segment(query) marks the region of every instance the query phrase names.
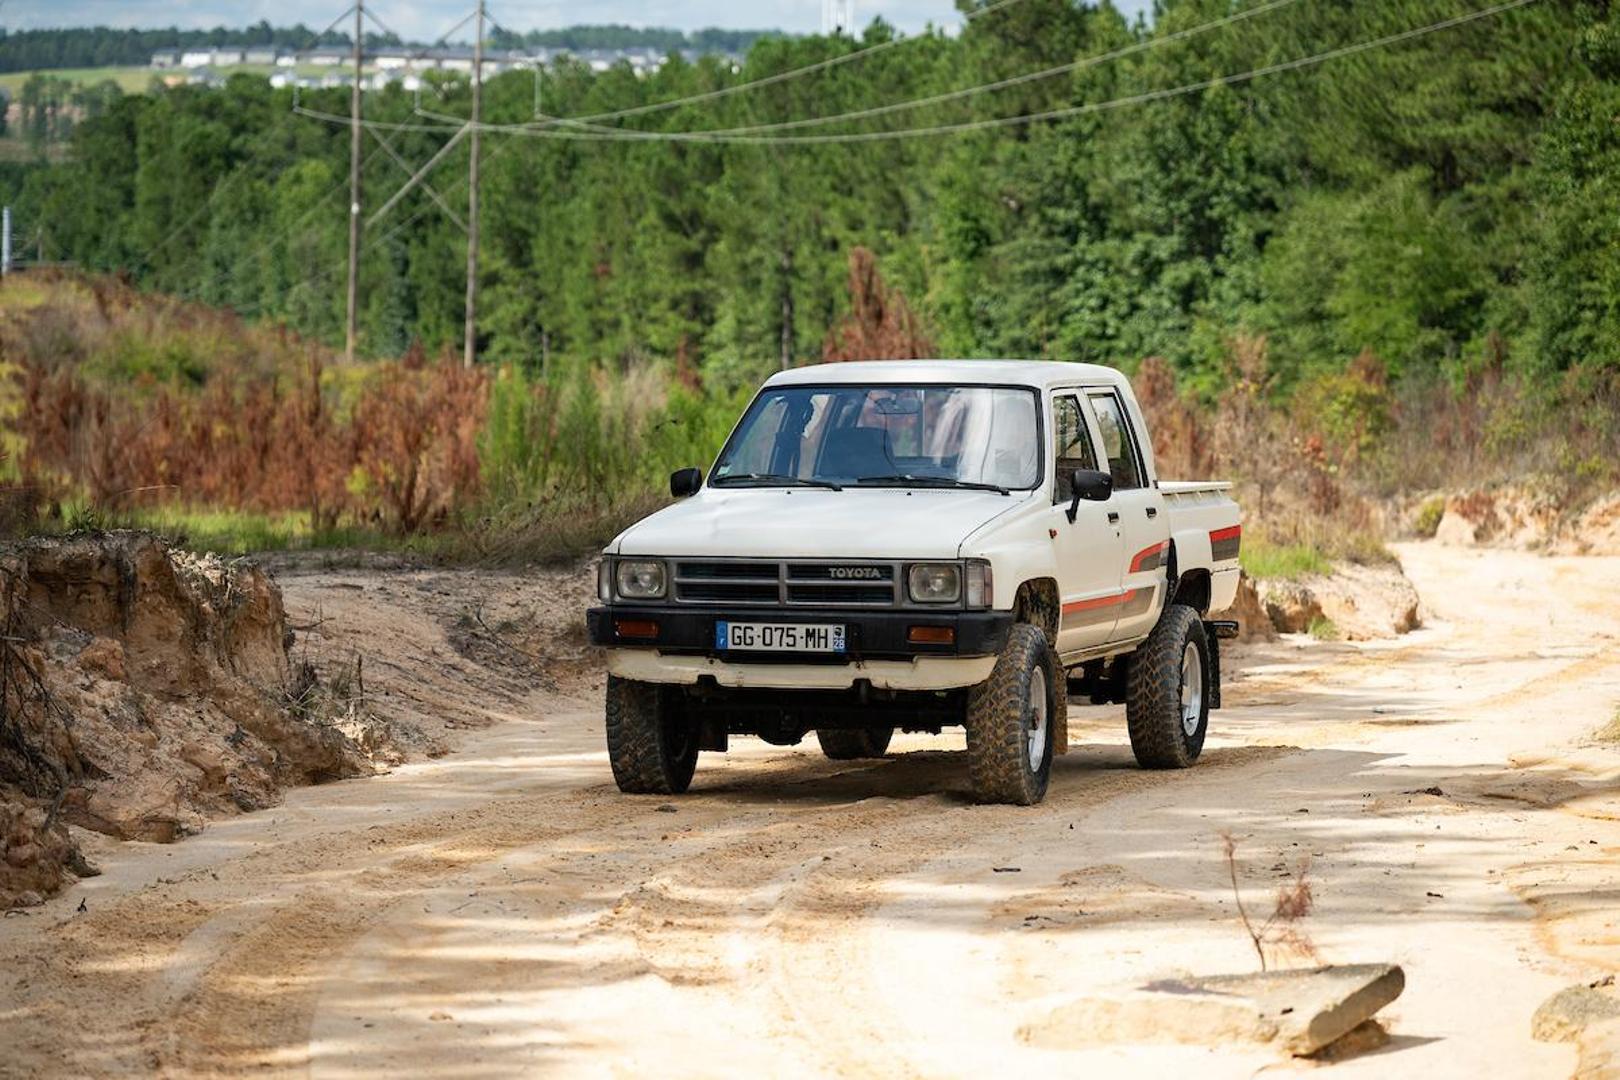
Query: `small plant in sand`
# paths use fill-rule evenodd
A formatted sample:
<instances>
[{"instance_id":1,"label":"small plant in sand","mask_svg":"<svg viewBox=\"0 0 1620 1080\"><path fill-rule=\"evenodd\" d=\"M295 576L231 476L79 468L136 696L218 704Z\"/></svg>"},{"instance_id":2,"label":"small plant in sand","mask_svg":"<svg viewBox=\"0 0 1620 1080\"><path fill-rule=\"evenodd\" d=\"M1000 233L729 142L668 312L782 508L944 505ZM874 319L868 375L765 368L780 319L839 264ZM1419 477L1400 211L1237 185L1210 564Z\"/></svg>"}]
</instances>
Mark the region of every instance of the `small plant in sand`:
<instances>
[{"instance_id":1,"label":"small plant in sand","mask_svg":"<svg viewBox=\"0 0 1620 1080\"><path fill-rule=\"evenodd\" d=\"M1268 950L1274 956L1289 954L1311 960L1316 959L1316 951L1302 922L1312 909L1314 901L1309 875L1309 858L1302 858L1286 883L1278 887L1273 899L1271 913L1258 924L1246 906L1238 880L1235 839L1229 831L1221 834L1224 855L1239 917L1256 953L1262 971L1269 971Z\"/></svg>"}]
</instances>

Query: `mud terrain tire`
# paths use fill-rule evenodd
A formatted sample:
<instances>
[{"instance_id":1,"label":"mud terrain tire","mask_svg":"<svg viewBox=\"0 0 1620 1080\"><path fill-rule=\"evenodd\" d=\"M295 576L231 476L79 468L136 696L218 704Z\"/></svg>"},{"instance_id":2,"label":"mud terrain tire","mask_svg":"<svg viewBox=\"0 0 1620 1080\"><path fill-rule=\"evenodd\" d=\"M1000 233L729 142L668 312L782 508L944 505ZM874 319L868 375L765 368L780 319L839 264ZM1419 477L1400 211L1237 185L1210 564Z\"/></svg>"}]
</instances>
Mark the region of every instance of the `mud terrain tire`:
<instances>
[{"instance_id":1,"label":"mud terrain tire","mask_svg":"<svg viewBox=\"0 0 1620 1080\"><path fill-rule=\"evenodd\" d=\"M817 730L816 735L825 756L834 760L853 760L867 758L879 758L884 757L893 733L893 728L874 728L870 729L841 729Z\"/></svg>"},{"instance_id":2,"label":"mud terrain tire","mask_svg":"<svg viewBox=\"0 0 1620 1080\"><path fill-rule=\"evenodd\" d=\"M698 732L680 708L674 692L659 685L628 680L609 675L606 690L606 736L613 776L622 793L676 795L686 791L693 777L698 754Z\"/></svg>"},{"instance_id":3,"label":"mud terrain tire","mask_svg":"<svg viewBox=\"0 0 1620 1080\"><path fill-rule=\"evenodd\" d=\"M979 802L1030 805L1040 802L1047 790L1054 748L1053 735L1062 706L1059 664L1042 630L1027 623L1014 624L989 679L970 691L965 722L970 782L975 797Z\"/></svg>"},{"instance_id":4,"label":"mud terrain tire","mask_svg":"<svg viewBox=\"0 0 1620 1080\"><path fill-rule=\"evenodd\" d=\"M1151 769L1187 768L1200 756L1208 726L1210 665L1208 643L1199 613L1187 605L1173 604L1166 610L1147 639L1129 659L1126 714L1130 743L1139 766Z\"/></svg>"}]
</instances>

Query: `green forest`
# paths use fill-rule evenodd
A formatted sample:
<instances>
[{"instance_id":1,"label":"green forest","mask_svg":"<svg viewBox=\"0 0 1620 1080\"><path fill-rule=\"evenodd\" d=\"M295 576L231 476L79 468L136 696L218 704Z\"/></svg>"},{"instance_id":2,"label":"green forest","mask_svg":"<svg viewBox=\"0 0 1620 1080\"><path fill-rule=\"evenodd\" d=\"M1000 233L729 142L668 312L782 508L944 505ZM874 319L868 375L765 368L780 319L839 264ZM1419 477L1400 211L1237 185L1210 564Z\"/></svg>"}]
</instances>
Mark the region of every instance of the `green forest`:
<instances>
[{"instance_id":1,"label":"green forest","mask_svg":"<svg viewBox=\"0 0 1620 1080\"><path fill-rule=\"evenodd\" d=\"M1239 328L1272 335L1272 360L1287 377L1341 365L1370 348L1396 373L1430 368L1460 375L1498 340L1514 364L1544 372L1620 363L1620 268L1615 245L1620 39L1608 4L1543 2L1308 69L1160 101L987 131L832 145L622 142L485 134L483 226L489 239L482 354L536 366L543 355L627 365L683 356L724 382L751 381L781 361L812 358L843 304L847 249L865 245L920 312L943 354L1041 356L1123 363L1158 354L1195 377L1211 371L1224 337ZM264 315L334 340L341 331L348 131L292 113L291 93L242 77L222 91L187 88L125 98L79 130L70 161L13 178L7 196L44 259L130 273L144 285ZM1045 69L1206 22L1233 10L1221 2L1170 2L1151 30L1131 27L1114 9L1026 0L972 21L956 41L935 35L806 77L619 123L627 129L675 131L744 127L881 106ZM1239 23L1068 74L941 104L783 134L896 130L1100 102L1247 71L1472 11L1454 0L1348 4L1300 0ZM363 271L366 351L391 356L418 338L431 348L459 336L463 286L458 229L419 190L370 231ZM597 114L750 80L887 40L878 24L861 39L764 40L735 74L720 62L670 63L653 78L564 64L545 78L545 108L561 116ZM514 72L487 89L493 122L532 121L533 79ZM367 96L368 119L423 125L403 90ZM400 154L421 163L449 137L439 131L382 131ZM368 139L371 206L390 194L404 174ZM445 195L465 199L465 150L432 178ZM305 93L309 106L345 114L347 92ZM465 87L453 83L430 108L465 112Z\"/></svg>"},{"instance_id":2,"label":"green forest","mask_svg":"<svg viewBox=\"0 0 1620 1080\"><path fill-rule=\"evenodd\" d=\"M771 371L829 356L865 285L851 286L852 254L871 253L871 294L908 328L908 343L939 355L1090 360L1134 371L1149 357L1192 409L1250 390L1289 418L1286 435L1345 478L1353 467L1384 488L1446 481L1446 463L1401 460L1438 451L1612 480L1620 366L1620 11L1591 0L1544 0L1491 7L1451 0L1164 1L1151 23L1067 0L1005 0L973 8L959 35L934 31L900 41L879 21L859 37L761 38L736 70L721 59L671 60L653 76L560 61L541 80L537 121L535 76L511 71L485 86L479 360L530 386L648 377L730 417L738 395ZM138 289L223 308L334 345L343 341L349 129L306 113L347 114L347 90L291 92L239 75L221 89L183 87L118 98L77 126L67 159L0 172L24 256L119 275ZM459 349L465 289L465 237L433 197L465 214L468 140L460 141L429 179L363 233L360 350L373 360ZM365 95L365 216L455 133L444 119L468 113L469 86L453 78L417 99L400 88ZM712 94L831 60L817 70L728 93ZM680 108L633 110L703 94Z\"/></svg>"}]
</instances>

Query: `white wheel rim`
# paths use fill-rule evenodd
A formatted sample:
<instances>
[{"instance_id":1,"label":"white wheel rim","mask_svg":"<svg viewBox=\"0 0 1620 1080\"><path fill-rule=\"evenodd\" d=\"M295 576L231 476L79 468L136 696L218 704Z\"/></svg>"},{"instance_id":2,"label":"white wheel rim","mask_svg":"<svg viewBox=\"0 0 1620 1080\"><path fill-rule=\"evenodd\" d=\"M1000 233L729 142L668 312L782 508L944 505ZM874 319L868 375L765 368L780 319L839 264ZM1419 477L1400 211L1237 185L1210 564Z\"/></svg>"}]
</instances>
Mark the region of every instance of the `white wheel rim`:
<instances>
[{"instance_id":1,"label":"white wheel rim","mask_svg":"<svg viewBox=\"0 0 1620 1080\"><path fill-rule=\"evenodd\" d=\"M1032 770L1039 771L1045 753L1048 733L1047 679L1043 668L1036 667L1031 674L1030 685L1029 721L1027 743L1029 760Z\"/></svg>"},{"instance_id":2,"label":"white wheel rim","mask_svg":"<svg viewBox=\"0 0 1620 1080\"><path fill-rule=\"evenodd\" d=\"M1190 738L1196 734L1201 718L1203 699L1203 684L1201 658L1195 644L1189 642L1185 648L1182 662L1180 699L1182 728L1185 735Z\"/></svg>"}]
</instances>

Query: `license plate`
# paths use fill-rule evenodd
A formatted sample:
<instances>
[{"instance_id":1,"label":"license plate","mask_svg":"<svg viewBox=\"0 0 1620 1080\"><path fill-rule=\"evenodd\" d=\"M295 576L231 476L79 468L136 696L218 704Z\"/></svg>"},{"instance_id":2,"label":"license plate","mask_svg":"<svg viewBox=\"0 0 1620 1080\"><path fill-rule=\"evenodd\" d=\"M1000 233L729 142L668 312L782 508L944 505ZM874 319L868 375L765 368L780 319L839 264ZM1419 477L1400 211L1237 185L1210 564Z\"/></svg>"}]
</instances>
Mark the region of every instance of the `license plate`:
<instances>
[{"instance_id":1,"label":"license plate","mask_svg":"<svg viewBox=\"0 0 1620 1080\"><path fill-rule=\"evenodd\" d=\"M734 650L843 653L845 649L845 626L824 624L788 624L716 621L715 630L715 648L722 651Z\"/></svg>"}]
</instances>

